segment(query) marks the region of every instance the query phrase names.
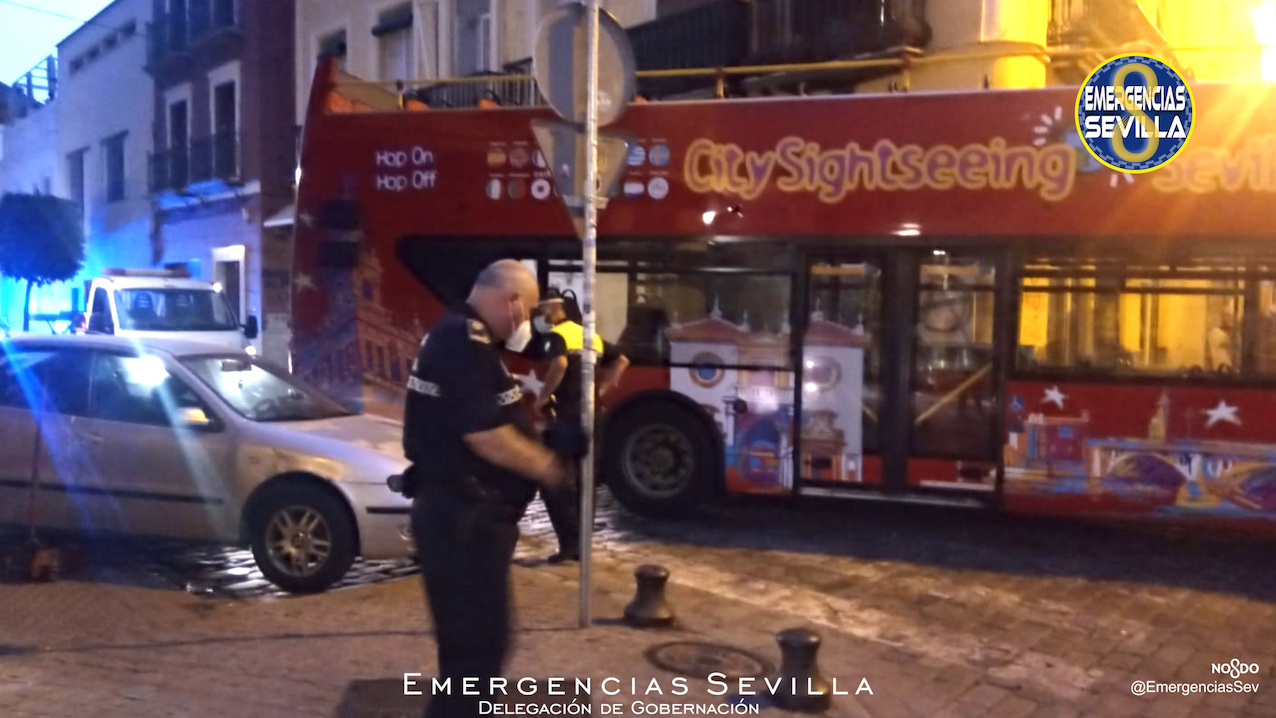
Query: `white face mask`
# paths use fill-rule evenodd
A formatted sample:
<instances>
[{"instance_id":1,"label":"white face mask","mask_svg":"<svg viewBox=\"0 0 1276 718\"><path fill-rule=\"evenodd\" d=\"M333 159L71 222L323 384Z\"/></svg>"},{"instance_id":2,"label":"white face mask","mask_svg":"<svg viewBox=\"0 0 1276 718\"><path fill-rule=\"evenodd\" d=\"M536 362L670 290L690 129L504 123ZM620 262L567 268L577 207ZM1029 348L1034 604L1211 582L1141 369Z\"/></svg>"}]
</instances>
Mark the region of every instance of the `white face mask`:
<instances>
[{"instance_id":1,"label":"white face mask","mask_svg":"<svg viewBox=\"0 0 1276 718\"><path fill-rule=\"evenodd\" d=\"M525 319L517 324L505 343L507 349L516 353L522 352L531 341L533 334L530 320Z\"/></svg>"},{"instance_id":2,"label":"white face mask","mask_svg":"<svg viewBox=\"0 0 1276 718\"><path fill-rule=\"evenodd\" d=\"M533 324L537 332L543 334L547 334L552 331L552 327L548 321L542 316L538 316L533 320Z\"/></svg>"},{"instance_id":3,"label":"white face mask","mask_svg":"<svg viewBox=\"0 0 1276 718\"><path fill-rule=\"evenodd\" d=\"M523 351L530 342L533 336L533 334L530 321L524 320L515 329L506 341L506 347L510 350L517 353Z\"/></svg>"}]
</instances>

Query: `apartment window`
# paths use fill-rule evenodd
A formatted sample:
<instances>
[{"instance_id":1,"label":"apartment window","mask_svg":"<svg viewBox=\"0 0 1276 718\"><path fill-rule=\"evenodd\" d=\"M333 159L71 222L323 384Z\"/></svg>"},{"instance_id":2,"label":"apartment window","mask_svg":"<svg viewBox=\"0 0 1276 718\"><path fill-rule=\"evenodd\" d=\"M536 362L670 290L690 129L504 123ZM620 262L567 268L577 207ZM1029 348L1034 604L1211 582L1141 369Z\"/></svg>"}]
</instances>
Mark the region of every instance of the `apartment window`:
<instances>
[{"instance_id":1,"label":"apartment window","mask_svg":"<svg viewBox=\"0 0 1276 718\"><path fill-rule=\"evenodd\" d=\"M410 5L403 5L379 14L377 24L371 32L378 39L379 65L379 77L390 79L411 79L414 74L412 46L412 9Z\"/></svg>"},{"instance_id":2,"label":"apartment window","mask_svg":"<svg viewBox=\"0 0 1276 718\"><path fill-rule=\"evenodd\" d=\"M493 70L495 64L492 39L493 26L491 12L481 14L478 19L476 69L480 72Z\"/></svg>"},{"instance_id":3,"label":"apartment window","mask_svg":"<svg viewBox=\"0 0 1276 718\"><path fill-rule=\"evenodd\" d=\"M111 202L123 200L125 196L125 145L126 133L121 133L103 141L103 165L105 170L106 194L106 201Z\"/></svg>"},{"instance_id":4,"label":"apartment window","mask_svg":"<svg viewBox=\"0 0 1276 718\"><path fill-rule=\"evenodd\" d=\"M318 55L319 59L336 58L340 67L344 71L347 67L347 42L346 31L343 29L323 36L319 40L319 50Z\"/></svg>"},{"instance_id":5,"label":"apartment window","mask_svg":"<svg viewBox=\"0 0 1276 718\"><path fill-rule=\"evenodd\" d=\"M81 219L84 215L85 205L85 158L87 149L80 149L68 155L67 163L70 199L80 207Z\"/></svg>"},{"instance_id":6,"label":"apartment window","mask_svg":"<svg viewBox=\"0 0 1276 718\"><path fill-rule=\"evenodd\" d=\"M475 14L459 16L457 23L457 41L454 49L457 68L462 75L467 75L490 71L494 65L492 34L492 16L489 10Z\"/></svg>"}]
</instances>

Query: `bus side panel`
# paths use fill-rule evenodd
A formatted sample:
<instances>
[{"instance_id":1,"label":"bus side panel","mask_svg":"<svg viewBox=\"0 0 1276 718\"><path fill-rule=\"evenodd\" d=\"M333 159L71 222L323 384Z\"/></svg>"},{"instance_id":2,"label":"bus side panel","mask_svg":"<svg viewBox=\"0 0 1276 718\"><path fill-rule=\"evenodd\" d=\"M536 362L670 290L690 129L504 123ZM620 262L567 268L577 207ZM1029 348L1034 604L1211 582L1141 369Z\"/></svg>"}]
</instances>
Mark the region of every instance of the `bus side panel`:
<instances>
[{"instance_id":1,"label":"bus side panel","mask_svg":"<svg viewBox=\"0 0 1276 718\"><path fill-rule=\"evenodd\" d=\"M1074 515L1082 514L1177 519L1212 519L1240 523L1267 522L1268 530L1276 528L1276 429L1268 412L1276 398L1276 390L1212 386L1014 381L1009 385L1008 435L1005 447L1005 507L1011 512Z\"/></svg>"}]
</instances>

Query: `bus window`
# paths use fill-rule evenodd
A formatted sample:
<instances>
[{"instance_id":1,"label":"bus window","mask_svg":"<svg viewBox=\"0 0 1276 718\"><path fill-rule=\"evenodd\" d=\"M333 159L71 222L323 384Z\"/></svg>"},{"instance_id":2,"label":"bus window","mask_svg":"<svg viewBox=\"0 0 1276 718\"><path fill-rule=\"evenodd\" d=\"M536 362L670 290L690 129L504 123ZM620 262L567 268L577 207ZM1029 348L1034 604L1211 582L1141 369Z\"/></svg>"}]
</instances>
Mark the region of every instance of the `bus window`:
<instances>
[{"instance_id":1,"label":"bus window","mask_svg":"<svg viewBox=\"0 0 1276 718\"><path fill-rule=\"evenodd\" d=\"M1258 292L1258 315L1256 337L1256 371L1265 374L1276 374L1276 280L1266 280L1259 283Z\"/></svg>"},{"instance_id":2,"label":"bus window","mask_svg":"<svg viewBox=\"0 0 1276 718\"><path fill-rule=\"evenodd\" d=\"M1241 354L1244 282L1216 271L1152 269L1131 271L1124 276L1103 276L1093 270L1061 273L1029 268L1024 276L1019 339L1019 369L1073 370L1160 374L1229 373L1238 371Z\"/></svg>"},{"instance_id":3,"label":"bus window","mask_svg":"<svg viewBox=\"0 0 1276 718\"><path fill-rule=\"evenodd\" d=\"M986 455L991 445L993 422L987 420L993 415L992 349L995 287L995 268L992 264L955 257L938 251L933 258L921 264L913 375L913 409L914 413L913 452L923 455L966 456L978 457Z\"/></svg>"},{"instance_id":4,"label":"bus window","mask_svg":"<svg viewBox=\"0 0 1276 718\"><path fill-rule=\"evenodd\" d=\"M603 339L614 344L619 343L621 334L625 328L628 309L628 276L624 274L599 271L596 275L594 304L597 331ZM548 287L559 291L570 290L579 299L583 297L583 277L576 269L564 270L554 270L555 263L551 263L551 268L548 274Z\"/></svg>"},{"instance_id":5,"label":"bus window","mask_svg":"<svg viewBox=\"0 0 1276 718\"><path fill-rule=\"evenodd\" d=\"M789 313L791 294L790 278L786 275L732 275L701 273L634 274L629 289L630 302L625 330L619 343L623 352L640 361L685 365L702 363L682 354L713 350L723 356L723 364L756 367L791 368Z\"/></svg>"}]
</instances>

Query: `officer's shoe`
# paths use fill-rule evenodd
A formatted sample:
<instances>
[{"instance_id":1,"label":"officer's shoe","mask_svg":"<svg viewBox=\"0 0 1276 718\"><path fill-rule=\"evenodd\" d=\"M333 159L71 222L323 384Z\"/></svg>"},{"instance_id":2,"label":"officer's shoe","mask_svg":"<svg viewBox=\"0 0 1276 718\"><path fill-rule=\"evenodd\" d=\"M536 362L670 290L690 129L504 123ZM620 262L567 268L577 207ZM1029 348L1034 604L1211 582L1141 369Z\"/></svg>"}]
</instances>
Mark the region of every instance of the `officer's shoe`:
<instances>
[{"instance_id":1,"label":"officer's shoe","mask_svg":"<svg viewBox=\"0 0 1276 718\"><path fill-rule=\"evenodd\" d=\"M576 551L560 551L550 555L547 559L547 563L551 565L557 565L569 562L579 561L579 553Z\"/></svg>"}]
</instances>

